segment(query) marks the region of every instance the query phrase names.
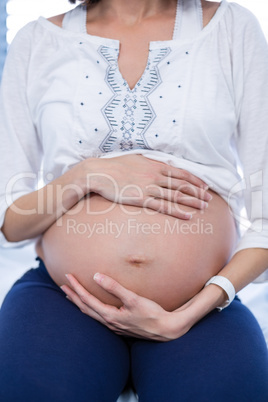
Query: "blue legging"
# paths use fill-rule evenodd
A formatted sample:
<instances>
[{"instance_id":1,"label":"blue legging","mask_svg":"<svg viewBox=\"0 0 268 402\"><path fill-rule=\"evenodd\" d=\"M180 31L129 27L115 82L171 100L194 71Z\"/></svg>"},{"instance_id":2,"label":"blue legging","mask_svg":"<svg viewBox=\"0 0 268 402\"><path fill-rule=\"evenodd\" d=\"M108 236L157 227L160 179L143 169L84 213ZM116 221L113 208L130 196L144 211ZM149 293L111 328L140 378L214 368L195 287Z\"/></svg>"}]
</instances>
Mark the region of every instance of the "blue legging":
<instances>
[{"instance_id":1,"label":"blue legging","mask_svg":"<svg viewBox=\"0 0 268 402\"><path fill-rule=\"evenodd\" d=\"M176 340L164 343L127 338L116 335L100 323L81 313L77 307L66 299L65 295L49 276L42 260L39 267L28 271L12 288L5 299L0 314L0 402L111 402L116 400L129 380L139 396L139 402L213 402L268 402L268 363L267 350L262 333L255 319L246 307L237 299L227 309L220 313L213 311L198 323L184 336Z\"/></svg>"}]
</instances>

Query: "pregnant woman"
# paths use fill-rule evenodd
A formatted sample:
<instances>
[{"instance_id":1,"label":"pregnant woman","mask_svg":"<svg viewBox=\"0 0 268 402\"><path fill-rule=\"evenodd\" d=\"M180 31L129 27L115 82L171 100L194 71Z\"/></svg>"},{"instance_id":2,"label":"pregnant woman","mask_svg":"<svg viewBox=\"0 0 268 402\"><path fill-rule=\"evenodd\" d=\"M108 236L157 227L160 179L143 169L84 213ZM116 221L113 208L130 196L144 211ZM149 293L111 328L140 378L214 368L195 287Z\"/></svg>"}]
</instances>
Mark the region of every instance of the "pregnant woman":
<instances>
[{"instance_id":1,"label":"pregnant woman","mask_svg":"<svg viewBox=\"0 0 268 402\"><path fill-rule=\"evenodd\" d=\"M265 271L268 266L267 136L268 118L268 48L258 24L250 12L234 3L216 3L198 0L152 0L146 1L100 0L86 1L67 13L48 20L42 17L23 28L11 44L3 75L0 104L2 156L1 203L1 240L6 247L34 238L39 267L30 270L16 282L6 297L0 313L0 399L4 401L115 401L127 384L131 385L141 401L266 401L268 397L268 356L264 339L256 320L234 294ZM242 237L239 230L243 205L247 211L250 227Z\"/></svg>"}]
</instances>

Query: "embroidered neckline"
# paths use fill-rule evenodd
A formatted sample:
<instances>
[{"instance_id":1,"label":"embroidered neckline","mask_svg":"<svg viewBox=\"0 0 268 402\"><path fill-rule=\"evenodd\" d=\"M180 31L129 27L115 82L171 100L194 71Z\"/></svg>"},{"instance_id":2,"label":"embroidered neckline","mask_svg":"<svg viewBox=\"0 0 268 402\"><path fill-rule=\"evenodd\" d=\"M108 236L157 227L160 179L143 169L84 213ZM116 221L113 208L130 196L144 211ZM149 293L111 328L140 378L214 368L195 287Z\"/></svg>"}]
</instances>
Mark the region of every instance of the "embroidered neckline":
<instances>
[{"instance_id":1,"label":"embroidered neckline","mask_svg":"<svg viewBox=\"0 0 268 402\"><path fill-rule=\"evenodd\" d=\"M104 46L100 46L98 52L107 63L107 67L105 81L113 94L108 103L102 109L102 113L109 127L109 132L100 145L100 150L105 153L113 150L115 144L120 146L121 151L128 151L135 148L146 149L150 149L145 137L146 132L156 117L156 114L150 102L149 97L162 82L158 67L159 63L171 52L170 48L163 48L149 52L149 56L147 66L142 76L133 89L131 90L121 74L117 64L118 55L118 51L109 47ZM138 117L135 118L135 110L139 110Z\"/></svg>"}]
</instances>

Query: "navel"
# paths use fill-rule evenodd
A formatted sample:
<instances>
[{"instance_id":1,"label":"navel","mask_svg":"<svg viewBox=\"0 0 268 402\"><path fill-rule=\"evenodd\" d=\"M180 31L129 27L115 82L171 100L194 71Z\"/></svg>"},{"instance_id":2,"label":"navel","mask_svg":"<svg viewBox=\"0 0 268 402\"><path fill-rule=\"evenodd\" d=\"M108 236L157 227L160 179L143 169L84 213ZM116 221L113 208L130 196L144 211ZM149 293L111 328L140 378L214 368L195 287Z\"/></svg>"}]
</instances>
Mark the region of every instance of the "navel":
<instances>
[{"instance_id":1,"label":"navel","mask_svg":"<svg viewBox=\"0 0 268 402\"><path fill-rule=\"evenodd\" d=\"M126 258L127 262L133 265L140 266L144 264L149 264L147 263L151 262L151 259L143 253L137 253L133 254L129 254Z\"/></svg>"}]
</instances>

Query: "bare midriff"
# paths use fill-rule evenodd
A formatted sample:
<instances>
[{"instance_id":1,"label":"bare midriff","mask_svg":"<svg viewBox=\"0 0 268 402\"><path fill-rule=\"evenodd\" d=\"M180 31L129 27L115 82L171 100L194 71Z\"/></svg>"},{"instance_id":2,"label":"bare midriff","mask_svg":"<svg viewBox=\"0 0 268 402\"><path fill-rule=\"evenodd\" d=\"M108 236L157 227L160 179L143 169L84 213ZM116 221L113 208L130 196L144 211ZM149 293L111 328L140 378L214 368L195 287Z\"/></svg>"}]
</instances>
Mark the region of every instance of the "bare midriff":
<instances>
[{"instance_id":1,"label":"bare midriff","mask_svg":"<svg viewBox=\"0 0 268 402\"><path fill-rule=\"evenodd\" d=\"M105 302L119 307L122 303L115 297L102 290L92 278L96 272L107 274L129 289L160 304L164 308L170 311L179 307L200 291L208 279L219 272L229 259L236 241L236 228L228 206L220 196L210 191L213 197L206 209L202 211L179 205L181 209L193 212L193 218L189 221L176 218L147 209L131 206L126 206L113 203L96 194L87 196L51 226L44 234L37 246L37 253L42 258L51 277L59 286L67 283L65 273L72 273L89 292Z\"/></svg>"}]
</instances>

